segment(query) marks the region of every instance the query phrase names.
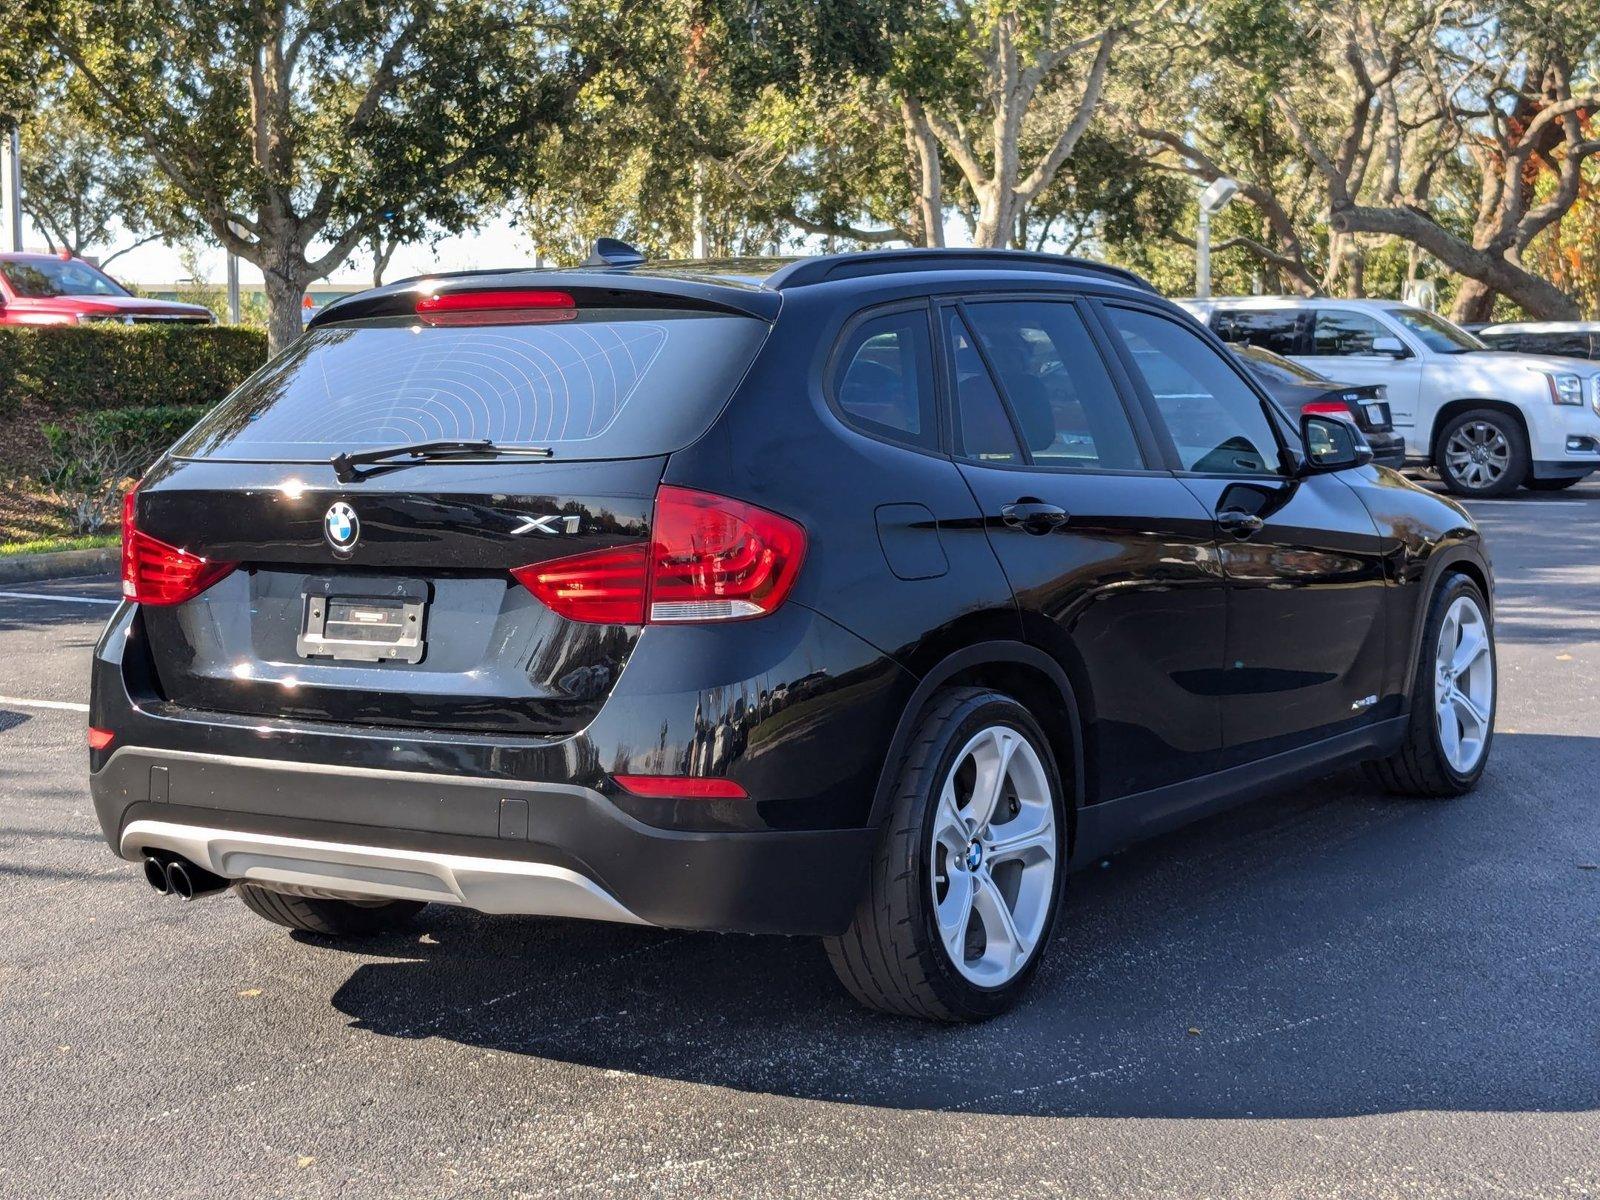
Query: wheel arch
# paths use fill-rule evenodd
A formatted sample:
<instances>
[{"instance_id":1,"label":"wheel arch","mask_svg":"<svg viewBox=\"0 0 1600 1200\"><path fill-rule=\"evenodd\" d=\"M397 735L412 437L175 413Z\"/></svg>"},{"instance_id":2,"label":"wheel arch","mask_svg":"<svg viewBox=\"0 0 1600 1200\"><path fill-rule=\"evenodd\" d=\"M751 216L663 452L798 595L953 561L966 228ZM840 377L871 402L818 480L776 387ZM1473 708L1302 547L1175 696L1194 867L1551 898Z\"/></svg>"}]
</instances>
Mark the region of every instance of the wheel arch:
<instances>
[{"instance_id":1,"label":"wheel arch","mask_svg":"<svg viewBox=\"0 0 1600 1200\"><path fill-rule=\"evenodd\" d=\"M1044 651L1020 641L996 640L973 644L948 654L926 672L908 700L891 740L873 799L870 821L875 828L888 814L896 777L914 728L933 695L946 686L984 686L1011 696L1028 708L1045 732L1064 786L1070 789L1070 803L1066 806L1070 837L1076 830L1076 811L1084 801L1084 760L1082 722L1076 693L1064 668Z\"/></svg>"},{"instance_id":2,"label":"wheel arch","mask_svg":"<svg viewBox=\"0 0 1600 1200\"><path fill-rule=\"evenodd\" d=\"M1477 409L1488 409L1504 413L1515 420L1522 432L1525 446L1531 447L1531 435L1526 416L1516 405L1502 399L1484 398L1458 398L1442 404L1435 413L1428 439L1428 457L1431 462L1437 455L1441 431L1450 420L1463 413Z\"/></svg>"},{"instance_id":3,"label":"wheel arch","mask_svg":"<svg viewBox=\"0 0 1600 1200\"><path fill-rule=\"evenodd\" d=\"M1412 615L1412 628L1409 643L1410 653L1408 670L1415 671L1422 649L1422 639L1435 595L1450 575L1463 575L1474 583L1484 599L1492 637L1494 626L1494 604L1492 574L1484 558L1466 543L1438 550L1430 558L1424 584L1423 598Z\"/></svg>"}]
</instances>

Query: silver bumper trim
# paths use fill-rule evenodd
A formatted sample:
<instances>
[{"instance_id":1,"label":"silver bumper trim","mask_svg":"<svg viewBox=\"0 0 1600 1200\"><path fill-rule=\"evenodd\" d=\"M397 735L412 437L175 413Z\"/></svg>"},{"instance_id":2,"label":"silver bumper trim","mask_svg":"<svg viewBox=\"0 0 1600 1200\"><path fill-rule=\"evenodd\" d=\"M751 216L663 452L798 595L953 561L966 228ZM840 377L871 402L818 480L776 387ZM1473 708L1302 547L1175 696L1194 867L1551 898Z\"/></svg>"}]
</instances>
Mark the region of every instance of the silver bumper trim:
<instances>
[{"instance_id":1,"label":"silver bumper trim","mask_svg":"<svg viewBox=\"0 0 1600 1200\"><path fill-rule=\"evenodd\" d=\"M648 925L592 880L572 870L547 864L408 850L242 832L155 820L134 820L124 829L119 846L122 857L134 858L147 849L169 850L222 877L352 898L407 899L461 905L487 913L554 916Z\"/></svg>"}]
</instances>

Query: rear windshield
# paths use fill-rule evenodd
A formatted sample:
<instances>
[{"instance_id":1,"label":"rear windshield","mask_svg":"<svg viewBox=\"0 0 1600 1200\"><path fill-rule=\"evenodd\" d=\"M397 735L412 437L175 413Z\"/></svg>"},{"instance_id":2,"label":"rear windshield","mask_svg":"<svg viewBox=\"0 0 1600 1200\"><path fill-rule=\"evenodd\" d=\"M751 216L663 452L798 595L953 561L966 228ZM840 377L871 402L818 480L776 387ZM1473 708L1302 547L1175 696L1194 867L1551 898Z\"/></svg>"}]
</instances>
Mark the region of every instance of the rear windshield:
<instances>
[{"instance_id":1,"label":"rear windshield","mask_svg":"<svg viewBox=\"0 0 1600 1200\"><path fill-rule=\"evenodd\" d=\"M768 325L747 317L670 310L588 309L562 323L434 328L403 317L312 329L234 392L172 449L177 457L312 462L338 453L434 440L490 440L502 446L549 446L560 459L641 457L674 451L699 438L722 408L756 354Z\"/></svg>"}]
</instances>

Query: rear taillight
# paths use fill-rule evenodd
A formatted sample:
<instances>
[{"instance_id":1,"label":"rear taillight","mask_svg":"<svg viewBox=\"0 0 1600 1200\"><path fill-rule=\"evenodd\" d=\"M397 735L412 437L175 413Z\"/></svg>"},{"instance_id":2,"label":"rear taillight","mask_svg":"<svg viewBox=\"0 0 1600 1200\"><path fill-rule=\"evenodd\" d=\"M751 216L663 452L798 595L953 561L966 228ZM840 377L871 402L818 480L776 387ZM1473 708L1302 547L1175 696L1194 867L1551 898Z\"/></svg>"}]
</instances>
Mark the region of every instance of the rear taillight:
<instances>
[{"instance_id":1,"label":"rear taillight","mask_svg":"<svg viewBox=\"0 0 1600 1200\"><path fill-rule=\"evenodd\" d=\"M793 586L806 550L806 532L793 520L739 501L664 484L657 492L652 540L649 618L651 622L726 620L766 615L779 607Z\"/></svg>"},{"instance_id":2,"label":"rear taillight","mask_svg":"<svg viewBox=\"0 0 1600 1200\"><path fill-rule=\"evenodd\" d=\"M805 530L793 520L743 502L665 484L657 492L652 541L591 552L513 570L512 575L552 610L571 620L604 623L688 623L744 619L763 616L777 610L792 589L807 547Z\"/></svg>"},{"instance_id":3,"label":"rear taillight","mask_svg":"<svg viewBox=\"0 0 1600 1200\"><path fill-rule=\"evenodd\" d=\"M720 777L641 775L621 774L612 777L625 790L639 796L659 798L721 799L748 799L747 791L735 781Z\"/></svg>"},{"instance_id":4,"label":"rear taillight","mask_svg":"<svg viewBox=\"0 0 1600 1200\"><path fill-rule=\"evenodd\" d=\"M566 292L542 289L503 289L486 291L459 292L426 296L416 302L415 311L424 323L436 326L539 323L570 320L576 317L576 304L572 295Z\"/></svg>"},{"instance_id":5,"label":"rear taillight","mask_svg":"<svg viewBox=\"0 0 1600 1200\"><path fill-rule=\"evenodd\" d=\"M618 624L643 624L646 606L648 546L639 542L513 569L510 573L552 611L569 619L582 622Z\"/></svg>"},{"instance_id":6,"label":"rear taillight","mask_svg":"<svg viewBox=\"0 0 1600 1200\"><path fill-rule=\"evenodd\" d=\"M156 606L180 604L202 593L235 569L237 563L212 561L169 545L139 530L135 520L136 490L124 496L122 540L122 584L124 597L141 604Z\"/></svg>"},{"instance_id":7,"label":"rear taillight","mask_svg":"<svg viewBox=\"0 0 1600 1200\"><path fill-rule=\"evenodd\" d=\"M1352 419L1353 415L1348 405L1341 402L1313 402L1302 405L1302 414L1333 415Z\"/></svg>"}]
</instances>

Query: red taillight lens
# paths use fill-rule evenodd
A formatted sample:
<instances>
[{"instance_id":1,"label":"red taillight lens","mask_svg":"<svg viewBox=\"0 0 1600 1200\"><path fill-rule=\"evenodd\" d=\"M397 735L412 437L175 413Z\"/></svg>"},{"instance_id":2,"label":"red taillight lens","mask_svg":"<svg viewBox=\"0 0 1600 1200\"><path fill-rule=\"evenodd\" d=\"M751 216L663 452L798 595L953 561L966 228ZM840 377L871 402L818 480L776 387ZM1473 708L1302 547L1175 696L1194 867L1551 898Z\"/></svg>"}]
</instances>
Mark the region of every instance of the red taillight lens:
<instances>
[{"instance_id":1,"label":"red taillight lens","mask_svg":"<svg viewBox=\"0 0 1600 1200\"><path fill-rule=\"evenodd\" d=\"M596 623L643 624L646 612L648 547L643 544L630 544L513 569L510 573L552 611L571 620Z\"/></svg>"},{"instance_id":2,"label":"red taillight lens","mask_svg":"<svg viewBox=\"0 0 1600 1200\"><path fill-rule=\"evenodd\" d=\"M747 791L736 782L723 778L687 776L635 775L617 775L612 778L625 790L640 796L670 798L713 799L748 799Z\"/></svg>"},{"instance_id":3,"label":"red taillight lens","mask_svg":"<svg viewBox=\"0 0 1600 1200\"><path fill-rule=\"evenodd\" d=\"M576 317L576 302L568 292L538 289L504 289L488 291L460 292L428 296L417 301L415 311L425 323L438 326L497 324L520 324L570 320Z\"/></svg>"},{"instance_id":4,"label":"red taillight lens","mask_svg":"<svg viewBox=\"0 0 1600 1200\"><path fill-rule=\"evenodd\" d=\"M652 623L721 620L763 616L779 607L792 588L806 550L806 531L793 520L739 501L664 484L657 492L652 546L649 619Z\"/></svg>"},{"instance_id":5,"label":"red taillight lens","mask_svg":"<svg viewBox=\"0 0 1600 1200\"><path fill-rule=\"evenodd\" d=\"M1342 416L1348 419L1353 419L1353 414L1348 406L1339 402L1312 402L1303 405L1301 410L1303 415L1313 414Z\"/></svg>"},{"instance_id":6,"label":"red taillight lens","mask_svg":"<svg viewBox=\"0 0 1600 1200\"><path fill-rule=\"evenodd\" d=\"M778 609L792 588L805 553L806 536L802 527L790 519L740 501L664 484L657 492L652 543L624 545L513 569L511 574L549 608L568 619L600 623L688 623L760 617Z\"/></svg>"},{"instance_id":7,"label":"red taillight lens","mask_svg":"<svg viewBox=\"0 0 1600 1200\"><path fill-rule=\"evenodd\" d=\"M136 495L135 490L124 497L122 540L122 580L124 597L138 603L155 606L180 604L199 595L235 569L237 563L212 561L171 546L137 529L135 517Z\"/></svg>"},{"instance_id":8,"label":"red taillight lens","mask_svg":"<svg viewBox=\"0 0 1600 1200\"><path fill-rule=\"evenodd\" d=\"M89 726L87 733L87 742L90 749L94 751L103 750L111 744L115 736L114 731Z\"/></svg>"}]
</instances>

